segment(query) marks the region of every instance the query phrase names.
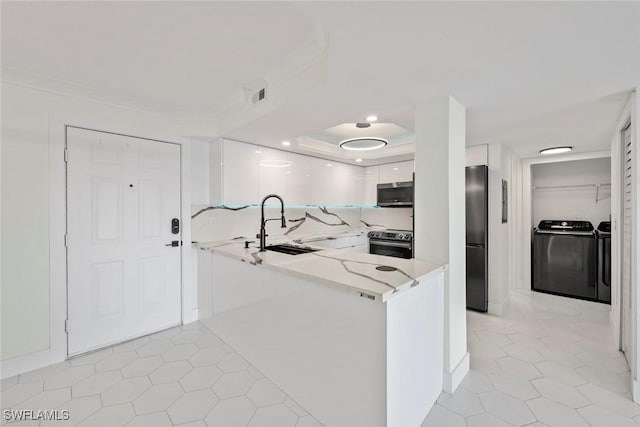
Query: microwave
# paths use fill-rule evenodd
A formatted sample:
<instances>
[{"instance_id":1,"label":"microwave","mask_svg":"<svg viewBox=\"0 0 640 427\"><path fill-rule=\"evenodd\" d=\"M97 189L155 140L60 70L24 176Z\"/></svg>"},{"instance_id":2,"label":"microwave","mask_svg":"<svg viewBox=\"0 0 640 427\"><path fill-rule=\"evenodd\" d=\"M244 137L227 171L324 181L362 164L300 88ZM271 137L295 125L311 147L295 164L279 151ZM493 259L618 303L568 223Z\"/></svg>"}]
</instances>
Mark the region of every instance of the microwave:
<instances>
[{"instance_id":1,"label":"microwave","mask_svg":"<svg viewBox=\"0 0 640 427\"><path fill-rule=\"evenodd\" d=\"M377 186L377 205L381 207L412 207L414 199L414 185L413 181L409 181L405 182L399 182L379 184Z\"/></svg>"}]
</instances>

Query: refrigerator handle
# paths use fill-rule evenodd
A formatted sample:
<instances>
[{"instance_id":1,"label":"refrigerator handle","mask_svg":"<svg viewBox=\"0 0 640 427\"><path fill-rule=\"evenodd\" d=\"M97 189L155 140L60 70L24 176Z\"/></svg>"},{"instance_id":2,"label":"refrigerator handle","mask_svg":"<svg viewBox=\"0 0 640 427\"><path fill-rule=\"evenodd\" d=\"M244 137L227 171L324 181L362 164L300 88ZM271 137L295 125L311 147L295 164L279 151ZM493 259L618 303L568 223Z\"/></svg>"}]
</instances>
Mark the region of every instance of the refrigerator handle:
<instances>
[{"instance_id":1,"label":"refrigerator handle","mask_svg":"<svg viewBox=\"0 0 640 427\"><path fill-rule=\"evenodd\" d=\"M468 247L479 248L483 248L486 246L483 244L477 244L471 243L467 243L466 246Z\"/></svg>"}]
</instances>

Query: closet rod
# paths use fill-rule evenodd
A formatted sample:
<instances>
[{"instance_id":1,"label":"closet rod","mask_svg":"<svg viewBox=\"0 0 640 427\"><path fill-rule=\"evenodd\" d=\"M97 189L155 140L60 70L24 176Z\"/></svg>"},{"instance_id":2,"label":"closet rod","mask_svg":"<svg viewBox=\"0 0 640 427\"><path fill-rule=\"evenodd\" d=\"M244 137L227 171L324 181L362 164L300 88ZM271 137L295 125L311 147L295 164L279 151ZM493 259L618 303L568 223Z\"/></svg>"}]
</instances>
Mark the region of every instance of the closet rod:
<instances>
[{"instance_id":1,"label":"closet rod","mask_svg":"<svg viewBox=\"0 0 640 427\"><path fill-rule=\"evenodd\" d=\"M575 185L553 186L535 186L534 185L533 190L537 190L558 189L563 189L586 188L596 188L602 186L609 186L612 184L608 183L602 183L600 184L589 184Z\"/></svg>"}]
</instances>

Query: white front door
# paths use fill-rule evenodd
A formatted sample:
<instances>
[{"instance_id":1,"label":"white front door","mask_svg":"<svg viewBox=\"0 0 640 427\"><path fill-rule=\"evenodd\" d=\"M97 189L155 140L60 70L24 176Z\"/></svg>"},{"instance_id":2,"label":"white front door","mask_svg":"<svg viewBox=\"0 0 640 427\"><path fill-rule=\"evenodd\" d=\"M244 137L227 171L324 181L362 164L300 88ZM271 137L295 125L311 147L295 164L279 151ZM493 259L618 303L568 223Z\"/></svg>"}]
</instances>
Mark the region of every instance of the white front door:
<instances>
[{"instance_id":1,"label":"white front door","mask_svg":"<svg viewBox=\"0 0 640 427\"><path fill-rule=\"evenodd\" d=\"M181 242L180 175L180 145L70 127L67 131L67 227L68 281L67 292L68 314L68 355L74 355L173 326L181 322L181 247L166 245L174 241ZM172 231L173 218L180 222L180 229L175 235Z\"/></svg>"}]
</instances>

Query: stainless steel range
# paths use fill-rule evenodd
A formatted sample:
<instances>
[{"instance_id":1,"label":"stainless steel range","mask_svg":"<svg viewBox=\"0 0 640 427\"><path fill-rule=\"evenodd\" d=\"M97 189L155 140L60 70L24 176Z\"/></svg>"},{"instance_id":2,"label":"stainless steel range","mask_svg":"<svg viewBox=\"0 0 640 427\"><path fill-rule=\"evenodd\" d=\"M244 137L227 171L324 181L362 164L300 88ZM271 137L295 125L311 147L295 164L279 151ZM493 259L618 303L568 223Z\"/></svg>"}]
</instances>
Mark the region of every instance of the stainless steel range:
<instances>
[{"instance_id":1,"label":"stainless steel range","mask_svg":"<svg viewBox=\"0 0 640 427\"><path fill-rule=\"evenodd\" d=\"M384 230L380 231L372 231L368 232L369 242L369 253L374 254L408 259L413 258L413 232L406 230Z\"/></svg>"}]
</instances>

